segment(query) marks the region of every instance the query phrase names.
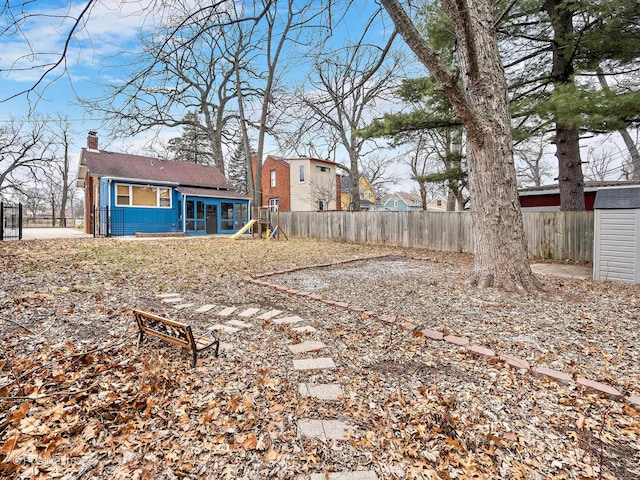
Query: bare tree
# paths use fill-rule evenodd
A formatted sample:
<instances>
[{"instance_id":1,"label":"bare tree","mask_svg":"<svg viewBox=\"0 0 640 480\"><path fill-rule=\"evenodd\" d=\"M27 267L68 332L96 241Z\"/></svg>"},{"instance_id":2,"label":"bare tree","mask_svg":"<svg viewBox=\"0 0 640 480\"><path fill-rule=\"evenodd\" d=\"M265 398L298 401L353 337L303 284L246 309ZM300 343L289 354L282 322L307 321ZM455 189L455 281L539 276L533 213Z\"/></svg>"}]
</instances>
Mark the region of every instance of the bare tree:
<instances>
[{"instance_id":1,"label":"bare tree","mask_svg":"<svg viewBox=\"0 0 640 480\"><path fill-rule=\"evenodd\" d=\"M545 148L547 144L547 139L543 136L538 136L530 139L515 146L514 153L516 164L516 170L519 186L542 186L545 178L551 178L553 169L551 164L545 157Z\"/></svg>"},{"instance_id":2,"label":"bare tree","mask_svg":"<svg viewBox=\"0 0 640 480\"><path fill-rule=\"evenodd\" d=\"M28 122L22 122L12 119L0 125L0 196L5 197L11 192L21 192L37 174L52 159L51 140L47 138L46 120L35 118Z\"/></svg>"},{"instance_id":3,"label":"bare tree","mask_svg":"<svg viewBox=\"0 0 640 480\"><path fill-rule=\"evenodd\" d=\"M398 31L419 59L429 70L451 102L466 132L470 190L474 198L471 207L474 230L474 271L470 280L476 286L526 290L539 288L539 283L529 266L521 212L519 206L513 157L510 116L505 75L500 61L494 22L503 15L494 11L493 3L488 0L442 0L443 7L456 34L459 71L453 71L440 60L438 53L422 36L398 0L380 0L394 22Z\"/></svg>"},{"instance_id":4,"label":"bare tree","mask_svg":"<svg viewBox=\"0 0 640 480\"><path fill-rule=\"evenodd\" d=\"M388 191L390 186L399 182L399 178L397 174L388 172L397 162L397 157L388 156L382 155L379 149L360 158L360 168L361 174L365 176L374 190L376 199L381 199Z\"/></svg>"},{"instance_id":5,"label":"bare tree","mask_svg":"<svg viewBox=\"0 0 640 480\"><path fill-rule=\"evenodd\" d=\"M169 23L158 28L156 32L146 34L141 43L141 51L136 57L135 64L140 65L123 84L108 87L106 96L84 102L87 109L93 113L102 112L115 133L129 136L158 127L183 127L197 135L202 134L207 138L213 162L221 172L225 171L224 155L225 146L234 140L238 117L235 102L237 95L235 80L235 65L233 61L239 54L237 50L240 44L236 42L238 25L231 21L231 13L226 9L204 8L204 1L192 5L173 2L166 5Z\"/></svg>"},{"instance_id":6,"label":"bare tree","mask_svg":"<svg viewBox=\"0 0 640 480\"><path fill-rule=\"evenodd\" d=\"M304 121L299 123L295 144L306 139L313 138L309 143L317 142L318 137L323 137L329 155L336 155L339 147L345 151L348 159L344 166L349 173L351 181L351 210L360 210L360 201L358 191L358 181L361 174L360 162L363 157L375 149L366 150L365 146L371 141L356 134L374 117L376 105L386 99L390 98L399 81L402 63L402 58L399 54L388 55L394 36L394 34L383 48L364 44L360 42L353 46L346 46L340 51L324 55L315 61L313 71L306 80L303 88L298 88L295 101L297 117L302 110ZM379 170L379 164L371 170Z\"/></svg>"},{"instance_id":7,"label":"bare tree","mask_svg":"<svg viewBox=\"0 0 640 480\"><path fill-rule=\"evenodd\" d=\"M621 161L621 154L614 152L600 144L599 146L590 146L587 152L587 162L585 162L585 178L592 181L614 181L619 180L625 177L624 165L624 161Z\"/></svg>"},{"instance_id":8,"label":"bare tree","mask_svg":"<svg viewBox=\"0 0 640 480\"><path fill-rule=\"evenodd\" d=\"M49 170L51 175L58 178L59 202L59 209L58 227L64 227L65 226L68 203L73 193L73 184L75 184L75 177L70 173L71 159L70 151L72 143L72 138L73 133L68 118L58 115L50 129L51 142L54 150L54 155Z\"/></svg>"}]
</instances>

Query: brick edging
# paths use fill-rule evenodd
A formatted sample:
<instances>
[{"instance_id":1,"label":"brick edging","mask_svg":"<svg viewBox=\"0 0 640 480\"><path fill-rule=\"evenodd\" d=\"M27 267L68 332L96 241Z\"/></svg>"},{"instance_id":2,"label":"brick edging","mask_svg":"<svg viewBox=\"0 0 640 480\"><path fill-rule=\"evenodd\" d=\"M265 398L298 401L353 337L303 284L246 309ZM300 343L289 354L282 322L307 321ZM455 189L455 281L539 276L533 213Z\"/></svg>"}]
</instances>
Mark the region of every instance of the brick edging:
<instances>
[{"instance_id":1,"label":"brick edging","mask_svg":"<svg viewBox=\"0 0 640 480\"><path fill-rule=\"evenodd\" d=\"M446 335L442 332L426 328L421 330L417 330L417 325L407 321L399 325L405 330L415 330L420 332L426 338L436 341L443 341L460 347L466 352L487 360L496 359L503 361L511 367L538 376L546 377L566 385L573 385L618 399L623 399L629 404L636 407L640 407L640 395L629 394L625 396L621 391L607 384L583 377L578 377L574 380L569 374L541 366L531 366L526 359L507 355L500 355L486 347L471 344L469 338L452 335ZM379 255L368 257L361 257L320 264L310 265L243 277L245 282L268 287L280 292L292 295L302 296L319 301L327 305L346 309L356 313L362 313L386 323L393 323L397 322L397 317L390 315L379 315L358 305L350 305L349 303L325 298L316 294L287 287L283 285L267 282L260 279L274 275L290 273L309 269L336 266L366 260L373 260L385 258L405 258L417 260L432 260L428 258L406 257L395 255Z\"/></svg>"}]
</instances>

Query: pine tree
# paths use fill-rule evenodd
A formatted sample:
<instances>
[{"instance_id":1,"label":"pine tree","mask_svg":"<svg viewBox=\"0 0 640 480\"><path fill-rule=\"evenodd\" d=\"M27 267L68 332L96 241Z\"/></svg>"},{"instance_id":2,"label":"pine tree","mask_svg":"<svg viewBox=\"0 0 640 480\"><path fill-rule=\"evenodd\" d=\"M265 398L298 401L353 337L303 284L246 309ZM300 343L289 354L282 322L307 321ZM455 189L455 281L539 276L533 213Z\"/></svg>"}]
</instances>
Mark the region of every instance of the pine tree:
<instances>
[{"instance_id":1,"label":"pine tree","mask_svg":"<svg viewBox=\"0 0 640 480\"><path fill-rule=\"evenodd\" d=\"M247 193L249 190L247 170L248 163L245 157L244 150L242 144L238 144L231 157L227 169L227 176L234 186L236 191L242 193ZM252 156L254 153L252 149Z\"/></svg>"},{"instance_id":2,"label":"pine tree","mask_svg":"<svg viewBox=\"0 0 640 480\"><path fill-rule=\"evenodd\" d=\"M197 114L191 112L186 114L183 120L184 123L181 136L170 139L168 143L168 149L171 153L174 160L207 165L214 165L213 149L210 141L206 133L196 126L200 124Z\"/></svg>"}]
</instances>

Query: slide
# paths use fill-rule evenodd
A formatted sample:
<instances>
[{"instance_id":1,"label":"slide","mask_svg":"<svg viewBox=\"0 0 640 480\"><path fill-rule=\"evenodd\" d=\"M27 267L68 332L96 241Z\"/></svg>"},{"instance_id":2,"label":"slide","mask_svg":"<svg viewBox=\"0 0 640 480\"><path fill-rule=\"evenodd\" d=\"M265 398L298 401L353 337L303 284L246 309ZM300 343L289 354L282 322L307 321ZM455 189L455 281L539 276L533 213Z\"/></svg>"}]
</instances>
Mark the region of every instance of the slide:
<instances>
[{"instance_id":1,"label":"slide","mask_svg":"<svg viewBox=\"0 0 640 480\"><path fill-rule=\"evenodd\" d=\"M229 237L232 241L238 238L247 231L257 222L254 218L253 220L249 221L244 227L234 234Z\"/></svg>"}]
</instances>

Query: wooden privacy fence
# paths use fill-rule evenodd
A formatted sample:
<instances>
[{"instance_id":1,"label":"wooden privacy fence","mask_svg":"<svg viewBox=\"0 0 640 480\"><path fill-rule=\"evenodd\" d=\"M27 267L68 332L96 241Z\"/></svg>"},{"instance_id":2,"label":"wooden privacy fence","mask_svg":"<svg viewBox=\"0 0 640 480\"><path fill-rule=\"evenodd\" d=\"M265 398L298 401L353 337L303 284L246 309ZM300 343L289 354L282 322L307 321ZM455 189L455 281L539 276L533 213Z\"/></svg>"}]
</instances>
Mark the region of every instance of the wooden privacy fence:
<instances>
[{"instance_id":1,"label":"wooden privacy fence","mask_svg":"<svg viewBox=\"0 0 640 480\"><path fill-rule=\"evenodd\" d=\"M356 243L380 244L422 248L439 251L473 253L472 221L469 212L357 212L337 211L333 212L280 212L280 226L289 237L326 239ZM593 212L527 211L523 213L525 235L532 258L591 262L593 258L593 237L594 219Z\"/></svg>"}]
</instances>

